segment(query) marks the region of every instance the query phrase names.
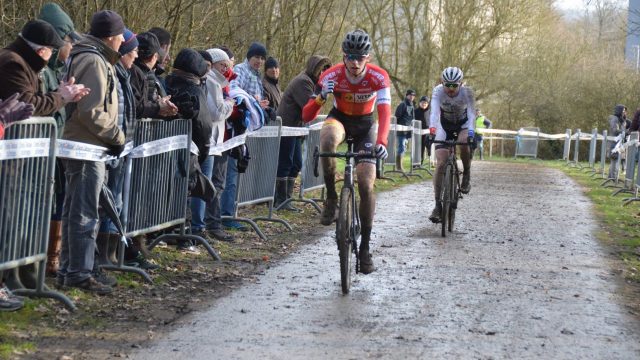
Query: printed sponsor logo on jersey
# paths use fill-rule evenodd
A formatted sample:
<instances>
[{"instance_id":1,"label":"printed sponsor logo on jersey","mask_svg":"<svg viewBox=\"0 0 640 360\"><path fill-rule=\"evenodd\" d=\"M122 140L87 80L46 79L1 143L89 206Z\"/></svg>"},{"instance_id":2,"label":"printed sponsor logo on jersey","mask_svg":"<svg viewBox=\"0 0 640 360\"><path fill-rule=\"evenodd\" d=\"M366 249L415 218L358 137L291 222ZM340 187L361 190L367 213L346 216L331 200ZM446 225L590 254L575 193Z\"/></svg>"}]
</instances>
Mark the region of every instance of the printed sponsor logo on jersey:
<instances>
[{"instance_id":1,"label":"printed sponsor logo on jersey","mask_svg":"<svg viewBox=\"0 0 640 360\"><path fill-rule=\"evenodd\" d=\"M369 148L373 147L373 144L368 142L369 143L366 143L364 144L365 148Z\"/></svg>"},{"instance_id":2,"label":"printed sponsor logo on jersey","mask_svg":"<svg viewBox=\"0 0 640 360\"><path fill-rule=\"evenodd\" d=\"M347 102L354 102L354 94L352 93L346 93L340 98Z\"/></svg>"},{"instance_id":3,"label":"printed sponsor logo on jersey","mask_svg":"<svg viewBox=\"0 0 640 360\"><path fill-rule=\"evenodd\" d=\"M364 103L369 101L375 97L377 95L374 93L367 93L365 94L353 94L354 96L354 100L356 100L352 102L360 103Z\"/></svg>"}]
</instances>

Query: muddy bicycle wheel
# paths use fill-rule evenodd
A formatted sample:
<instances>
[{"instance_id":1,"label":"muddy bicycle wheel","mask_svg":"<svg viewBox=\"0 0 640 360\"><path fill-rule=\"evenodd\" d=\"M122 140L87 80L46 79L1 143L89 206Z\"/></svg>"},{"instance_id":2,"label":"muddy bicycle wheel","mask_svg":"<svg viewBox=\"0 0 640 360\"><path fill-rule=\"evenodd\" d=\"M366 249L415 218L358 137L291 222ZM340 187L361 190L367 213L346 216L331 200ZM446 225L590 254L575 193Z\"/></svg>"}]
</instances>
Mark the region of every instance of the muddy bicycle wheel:
<instances>
[{"instance_id":1,"label":"muddy bicycle wheel","mask_svg":"<svg viewBox=\"0 0 640 360\"><path fill-rule=\"evenodd\" d=\"M451 175L451 183L451 187L450 185L451 192L450 196L451 202L449 209L448 227L448 231L452 233L453 229L455 220L455 215L457 207L458 199L458 189L457 176ZM453 173L456 170L452 170L452 174Z\"/></svg>"},{"instance_id":2,"label":"muddy bicycle wheel","mask_svg":"<svg viewBox=\"0 0 640 360\"><path fill-rule=\"evenodd\" d=\"M351 236L352 218L353 211L352 204L353 190L348 188L343 188L341 192L339 214L336 227L336 234L339 252L340 263L341 281L342 290L343 294L348 294L350 289L351 281L351 272L352 268L351 263L353 249Z\"/></svg>"},{"instance_id":3,"label":"muddy bicycle wheel","mask_svg":"<svg viewBox=\"0 0 640 360\"><path fill-rule=\"evenodd\" d=\"M444 177L442 185L443 186L441 198L442 209L441 218L441 236L446 238L446 233L449 222L450 214L452 187L453 169L453 165L447 162L444 173Z\"/></svg>"}]
</instances>

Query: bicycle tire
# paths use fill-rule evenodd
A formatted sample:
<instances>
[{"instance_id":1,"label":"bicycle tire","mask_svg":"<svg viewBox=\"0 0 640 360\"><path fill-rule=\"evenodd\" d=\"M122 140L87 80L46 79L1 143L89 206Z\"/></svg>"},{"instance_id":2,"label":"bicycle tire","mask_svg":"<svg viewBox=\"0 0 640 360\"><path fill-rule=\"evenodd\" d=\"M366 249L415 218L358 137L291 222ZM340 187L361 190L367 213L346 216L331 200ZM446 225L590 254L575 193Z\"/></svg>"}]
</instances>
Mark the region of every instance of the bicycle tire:
<instances>
[{"instance_id":1,"label":"bicycle tire","mask_svg":"<svg viewBox=\"0 0 640 360\"><path fill-rule=\"evenodd\" d=\"M441 215L441 236L446 238L446 233L449 220L450 211L451 203L451 181L453 166L452 164L448 162L445 167L444 178L442 184L443 187L441 197L442 210Z\"/></svg>"},{"instance_id":2,"label":"bicycle tire","mask_svg":"<svg viewBox=\"0 0 640 360\"><path fill-rule=\"evenodd\" d=\"M339 214L336 226L336 234L339 252L341 279L341 285L343 294L348 294L350 289L351 281L351 274L352 268L351 264L353 248L352 245L352 235L351 231L352 223L352 211L353 213L352 203L353 189L347 188L342 188L341 193Z\"/></svg>"},{"instance_id":3,"label":"bicycle tire","mask_svg":"<svg viewBox=\"0 0 640 360\"><path fill-rule=\"evenodd\" d=\"M457 210L458 194L458 188L457 177L452 174L451 179L451 204L449 212L448 231L452 232L454 227L456 208ZM455 172L454 168L451 172Z\"/></svg>"}]
</instances>

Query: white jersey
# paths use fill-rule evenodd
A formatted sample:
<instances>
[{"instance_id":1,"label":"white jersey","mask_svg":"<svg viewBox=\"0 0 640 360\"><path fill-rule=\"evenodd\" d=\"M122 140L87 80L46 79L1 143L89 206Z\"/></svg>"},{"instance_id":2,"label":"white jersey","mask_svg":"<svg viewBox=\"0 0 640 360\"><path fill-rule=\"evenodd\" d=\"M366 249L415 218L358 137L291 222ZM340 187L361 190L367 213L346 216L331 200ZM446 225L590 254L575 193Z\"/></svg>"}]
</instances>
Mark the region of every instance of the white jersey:
<instances>
[{"instance_id":1,"label":"white jersey","mask_svg":"<svg viewBox=\"0 0 640 360\"><path fill-rule=\"evenodd\" d=\"M461 86L458 93L455 97L451 97L445 93L444 87L441 83L433 89L431 104L430 127L436 128L436 140L444 140L446 137L446 130L463 129L473 129L475 116L475 100L473 91L470 87Z\"/></svg>"}]
</instances>

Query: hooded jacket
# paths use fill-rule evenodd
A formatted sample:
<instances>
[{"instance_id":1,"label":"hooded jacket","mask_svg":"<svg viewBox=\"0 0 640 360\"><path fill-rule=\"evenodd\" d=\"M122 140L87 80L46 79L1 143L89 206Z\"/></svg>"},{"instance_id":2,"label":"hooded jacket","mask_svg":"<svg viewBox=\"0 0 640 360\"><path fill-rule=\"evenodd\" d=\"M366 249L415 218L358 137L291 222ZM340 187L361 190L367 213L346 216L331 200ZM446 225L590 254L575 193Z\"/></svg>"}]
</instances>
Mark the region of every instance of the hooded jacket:
<instances>
[{"instance_id":1,"label":"hooded jacket","mask_svg":"<svg viewBox=\"0 0 640 360\"><path fill-rule=\"evenodd\" d=\"M614 109L614 114L609 116L609 134L612 136L618 136L625 128L625 122L622 115L624 109L624 105L617 104Z\"/></svg>"},{"instance_id":2,"label":"hooded jacket","mask_svg":"<svg viewBox=\"0 0 640 360\"><path fill-rule=\"evenodd\" d=\"M0 79L2 79L2 86L0 86L0 99L5 99L17 92L21 94L19 100L24 102L33 104L35 108L34 115L39 116L48 116L64 106L64 102L61 95L53 92L43 94L41 80L39 76L40 71L46 66L46 62L28 45L24 39L19 37L5 49L0 49Z\"/></svg>"},{"instance_id":3,"label":"hooded jacket","mask_svg":"<svg viewBox=\"0 0 640 360\"><path fill-rule=\"evenodd\" d=\"M302 119L302 110L304 106L315 91L315 87L323 67L327 65L331 66L331 62L328 57L316 55L313 55L308 59L305 71L301 72L289 83L284 92L279 106L277 110L277 115L281 117L283 126L298 127L302 127L304 123Z\"/></svg>"},{"instance_id":4,"label":"hooded jacket","mask_svg":"<svg viewBox=\"0 0 640 360\"><path fill-rule=\"evenodd\" d=\"M167 93L172 96L172 100L179 110L179 117L185 119L191 119L192 123L192 141L197 145L200 154L199 158L200 164L204 161L208 155L211 143L212 127L212 122L211 115L207 106L207 91L205 83L202 78L206 75L207 69L206 62L198 52L192 49L182 49L174 61L174 70L166 79Z\"/></svg>"},{"instance_id":5,"label":"hooded jacket","mask_svg":"<svg viewBox=\"0 0 640 360\"><path fill-rule=\"evenodd\" d=\"M119 53L110 48L99 39L87 34L84 39L74 46L70 55L67 78L75 77L77 83L83 84L92 91L76 103L69 103L66 108L68 116L62 138L68 140L76 141L100 146L123 145L125 140L124 134L118 126L118 110L117 77L114 65L120 58Z\"/></svg>"}]
</instances>

